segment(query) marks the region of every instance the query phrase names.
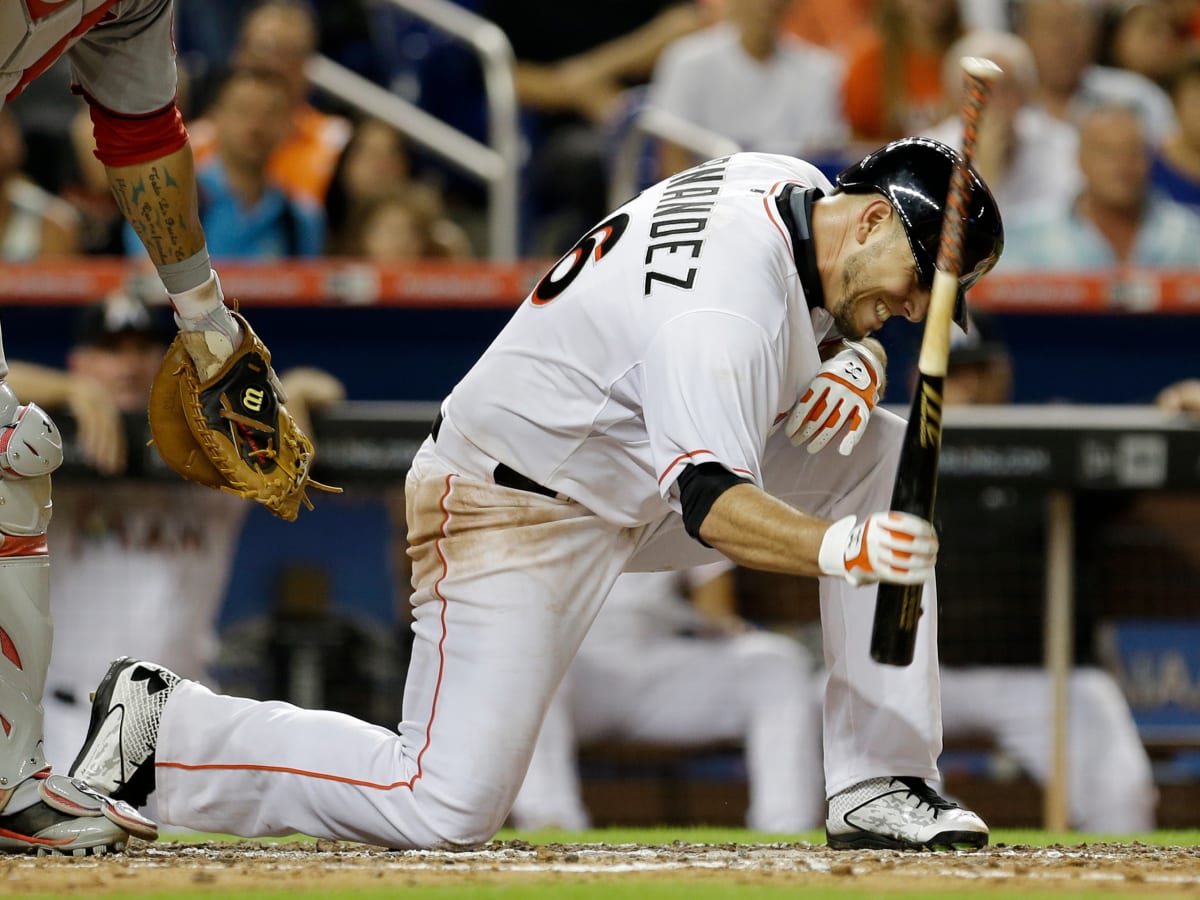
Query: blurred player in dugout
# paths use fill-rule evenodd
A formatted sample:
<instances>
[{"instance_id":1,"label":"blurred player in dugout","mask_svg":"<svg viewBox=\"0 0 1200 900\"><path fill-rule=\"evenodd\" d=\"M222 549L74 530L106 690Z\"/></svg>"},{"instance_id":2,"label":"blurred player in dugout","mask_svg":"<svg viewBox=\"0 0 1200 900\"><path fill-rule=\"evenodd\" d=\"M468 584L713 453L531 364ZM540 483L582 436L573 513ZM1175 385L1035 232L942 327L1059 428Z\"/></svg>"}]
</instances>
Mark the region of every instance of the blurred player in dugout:
<instances>
[{"instance_id":1,"label":"blurred player in dugout","mask_svg":"<svg viewBox=\"0 0 1200 900\"><path fill-rule=\"evenodd\" d=\"M1041 497L1007 485L993 484L938 492L938 527L941 538L938 621L943 723L945 740L985 736L1041 785L1049 776L1051 684L1043 667L1043 530ZM1154 827L1157 795L1149 760L1127 701L1114 677L1096 664L1095 645L1096 613L1082 582L1076 607L1075 664L1069 679L1068 761L1071 826L1086 832L1116 834L1148 831ZM955 329L945 387L945 404L1004 404L1012 400L1011 358L996 321L984 311L971 310L972 324L967 334ZM1088 516L1080 514L1079 544L1086 545Z\"/></svg>"}]
</instances>

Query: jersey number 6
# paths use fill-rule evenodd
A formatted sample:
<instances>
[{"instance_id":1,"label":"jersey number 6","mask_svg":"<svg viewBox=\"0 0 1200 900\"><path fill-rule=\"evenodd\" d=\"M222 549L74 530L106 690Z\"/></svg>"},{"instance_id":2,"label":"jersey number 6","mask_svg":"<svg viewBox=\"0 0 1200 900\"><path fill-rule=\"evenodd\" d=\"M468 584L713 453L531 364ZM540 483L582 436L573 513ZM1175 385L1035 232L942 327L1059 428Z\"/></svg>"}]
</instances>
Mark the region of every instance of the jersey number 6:
<instances>
[{"instance_id":1,"label":"jersey number 6","mask_svg":"<svg viewBox=\"0 0 1200 900\"><path fill-rule=\"evenodd\" d=\"M628 226L630 217L625 212L613 216L589 232L569 251L559 260L539 282L531 294L531 301L535 306L545 305L558 297L579 275L587 264L588 258L594 255L596 261L602 259L618 242ZM570 264L564 273L558 273L569 260Z\"/></svg>"}]
</instances>

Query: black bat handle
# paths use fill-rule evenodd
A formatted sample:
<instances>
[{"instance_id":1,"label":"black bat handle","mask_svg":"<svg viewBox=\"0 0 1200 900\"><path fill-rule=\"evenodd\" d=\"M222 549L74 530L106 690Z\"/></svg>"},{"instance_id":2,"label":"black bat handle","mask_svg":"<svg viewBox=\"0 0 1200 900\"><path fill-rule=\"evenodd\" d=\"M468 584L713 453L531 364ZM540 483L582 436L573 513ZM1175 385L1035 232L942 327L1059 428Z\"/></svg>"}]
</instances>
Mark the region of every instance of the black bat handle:
<instances>
[{"instance_id":1,"label":"black bat handle","mask_svg":"<svg viewBox=\"0 0 1200 900\"><path fill-rule=\"evenodd\" d=\"M909 513L931 521L934 512L941 438L943 377L922 375L914 399L904 438L890 509ZM878 663L907 667L913 660L918 621L920 617L923 586L879 583L870 648L871 657Z\"/></svg>"}]
</instances>

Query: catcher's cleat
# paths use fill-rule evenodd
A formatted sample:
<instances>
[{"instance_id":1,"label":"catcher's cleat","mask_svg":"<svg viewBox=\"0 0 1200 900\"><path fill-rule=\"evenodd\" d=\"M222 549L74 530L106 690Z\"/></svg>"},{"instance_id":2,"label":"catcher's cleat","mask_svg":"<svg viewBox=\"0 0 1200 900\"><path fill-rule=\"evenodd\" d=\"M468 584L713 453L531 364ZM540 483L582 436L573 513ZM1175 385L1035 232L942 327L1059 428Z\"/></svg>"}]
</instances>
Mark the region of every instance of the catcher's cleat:
<instances>
[{"instance_id":1,"label":"catcher's cleat","mask_svg":"<svg viewBox=\"0 0 1200 900\"><path fill-rule=\"evenodd\" d=\"M163 709L170 695L181 679L172 672L156 664L121 657L113 662L94 694L88 735L69 773L96 790L134 806L143 806L155 786L155 752Z\"/></svg>"},{"instance_id":2,"label":"catcher's cleat","mask_svg":"<svg viewBox=\"0 0 1200 900\"><path fill-rule=\"evenodd\" d=\"M0 853L75 856L99 855L124 850L131 836L153 842L157 836L157 826L126 803L106 797L76 779L51 774L47 771L36 776L38 797L33 804L17 812L0 816Z\"/></svg>"},{"instance_id":3,"label":"catcher's cleat","mask_svg":"<svg viewBox=\"0 0 1200 900\"><path fill-rule=\"evenodd\" d=\"M963 850L979 849L988 843L989 829L978 815L942 797L920 778L898 776L870 779L841 792L830 799L826 827L828 845L834 849Z\"/></svg>"}]
</instances>

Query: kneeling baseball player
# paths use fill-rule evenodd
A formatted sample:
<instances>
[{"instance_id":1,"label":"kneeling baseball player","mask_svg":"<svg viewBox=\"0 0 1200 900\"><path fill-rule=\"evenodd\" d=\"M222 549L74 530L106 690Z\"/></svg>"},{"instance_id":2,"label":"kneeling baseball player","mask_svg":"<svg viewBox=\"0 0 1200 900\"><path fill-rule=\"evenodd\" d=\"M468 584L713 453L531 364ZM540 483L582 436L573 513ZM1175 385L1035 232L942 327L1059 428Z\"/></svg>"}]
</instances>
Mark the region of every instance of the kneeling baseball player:
<instances>
[{"instance_id":1,"label":"kneeling baseball player","mask_svg":"<svg viewBox=\"0 0 1200 900\"><path fill-rule=\"evenodd\" d=\"M71 771L89 785L136 804L155 788L163 819L187 827L252 836L297 832L401 848L467 848L486 842L502 826L521 782L547 706L606 595L621 572L678 569L726 558L742 566L819 578L828 684L823 709L827 833L831 847L978 848L988 841L987 825L930 788L941 746L933 571L939 543L930 522L888 509L905 423L878 409L885 362L865 338L895 316L921 321L929 303L935 253L955 151L933 140L914 138L893 143L842 172L833 185L812 165L790 157L748 153L712 160L650 187L590 230L544 276L493 343L445 401L407 476L407 522L413 568L415 641L400 725L395 732L337 714L214 694L152 662L116 660L96 692L89 736ZM879 582L924 585L925 620L910 667L880 666L868 651ZM991 193L972 171L974 194L964 213L963 291L993 266L1003 248L1002 224Z\"/></svg>"}]
</instances>

